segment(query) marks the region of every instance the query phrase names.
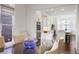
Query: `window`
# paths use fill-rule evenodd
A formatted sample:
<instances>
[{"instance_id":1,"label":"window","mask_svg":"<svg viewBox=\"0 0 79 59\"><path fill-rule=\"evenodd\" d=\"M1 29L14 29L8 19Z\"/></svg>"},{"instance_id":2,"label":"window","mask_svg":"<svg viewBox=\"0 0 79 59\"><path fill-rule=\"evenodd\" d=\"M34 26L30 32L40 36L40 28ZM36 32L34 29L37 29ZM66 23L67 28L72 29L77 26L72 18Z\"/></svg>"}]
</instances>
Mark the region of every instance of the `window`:
<instances>
[{"instance_id":1,"label":"window","mask_svg":"<svg viewBox=\"0 0 79 59\"><path fill-rule=\"evenodd\" d=\"M12 41L12 28L13 24L12 26L13 14L13 9L3 5L2 4L0 10L1 8L0 16L2 17L0 18L1 24L0 22L1 28L0 27L1 31L1 35L4 36L5 43L6 42Z\"/></svg>"},{"instance_id":2,"label":"window","mask_svg":"<svg viewBox=\"0 0 79 59\"><path fill-rule=\"evenodd\" d=\"M58 20L58 27L57 25L58 29L58 30L71 31L75 29L75 25L74 27L75 23L75 16L73 15L66 15L64 16L59 16L57 20Z\"/></svg>"}]
</instances>

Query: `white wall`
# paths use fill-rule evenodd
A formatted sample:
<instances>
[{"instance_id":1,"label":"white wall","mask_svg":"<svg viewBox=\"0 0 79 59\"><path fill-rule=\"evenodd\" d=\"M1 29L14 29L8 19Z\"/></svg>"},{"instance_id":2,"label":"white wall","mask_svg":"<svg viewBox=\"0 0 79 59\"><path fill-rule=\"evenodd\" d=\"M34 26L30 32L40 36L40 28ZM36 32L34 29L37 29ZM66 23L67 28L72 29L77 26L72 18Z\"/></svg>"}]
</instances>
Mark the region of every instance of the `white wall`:
<instances>
[{"instance_id":1,"label":"white wall","mask_svg":"<svg viewBox=\"0 0 79 59\"><path fill-rule=\"evenodd\" d=\"M14 32L16 33L21 32L25 32L27 28L26 27L26 6L24 5L15 5L15 21Z\"/></svg>"},{"instance_id":2,"label":"white wall","mask_svg":"<svg viewBox=\"0 0 79 59\"><path fill-rule=\"evenodd\" d=\"M77 5L77 19L76 23L77 33L77 53L79 53L79 5Z\"/></svg>"}]
</instances>

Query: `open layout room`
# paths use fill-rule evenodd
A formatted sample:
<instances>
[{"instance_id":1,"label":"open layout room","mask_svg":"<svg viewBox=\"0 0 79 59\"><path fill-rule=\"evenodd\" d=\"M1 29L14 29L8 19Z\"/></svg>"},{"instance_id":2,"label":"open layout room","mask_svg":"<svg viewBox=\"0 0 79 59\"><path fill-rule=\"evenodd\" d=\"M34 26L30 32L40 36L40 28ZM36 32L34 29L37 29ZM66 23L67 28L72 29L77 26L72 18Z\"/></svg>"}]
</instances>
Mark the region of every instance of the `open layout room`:
<instances>
[{"instance_id":1,"label":"open layout room","mask_svg":"<svg viewBox=\"0 0 79 59\"><path fill-rule=\"evenodd\" d=\"M79 52L79 32L78 34L79 28L79 5L77 4L0 4L0 54L78 54Z\"/></svg>"}]
</instances>

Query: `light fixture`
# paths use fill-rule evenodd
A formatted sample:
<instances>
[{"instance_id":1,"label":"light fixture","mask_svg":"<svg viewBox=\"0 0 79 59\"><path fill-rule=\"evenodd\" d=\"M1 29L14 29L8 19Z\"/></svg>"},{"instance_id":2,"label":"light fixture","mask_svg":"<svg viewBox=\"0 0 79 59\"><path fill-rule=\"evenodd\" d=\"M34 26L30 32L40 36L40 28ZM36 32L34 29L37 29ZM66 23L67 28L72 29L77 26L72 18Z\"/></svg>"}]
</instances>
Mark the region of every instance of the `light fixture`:
<instances>
[{"instance_id":1,"label":"light fixture","mask_svg":"<svg viewBox=\"0 0 79 59\"><path fill-rule=\"evenodd\" d=\"M49 31L49 27L47 25L47 16L44 16L44 18L45 22L46 20L45 25L43 28L43 32L46 33Z\"/></svg>"},{"instance_id":2,"label":"light fixture","mask_svg":"<svg viewBox=\"0 0 79 59\"><path fill-rule=\"evenodd\" d=\"M43 27L43 32L46 33L49 31L49 27L45 26L47 27Z\"/></svg>"}]
</instances>

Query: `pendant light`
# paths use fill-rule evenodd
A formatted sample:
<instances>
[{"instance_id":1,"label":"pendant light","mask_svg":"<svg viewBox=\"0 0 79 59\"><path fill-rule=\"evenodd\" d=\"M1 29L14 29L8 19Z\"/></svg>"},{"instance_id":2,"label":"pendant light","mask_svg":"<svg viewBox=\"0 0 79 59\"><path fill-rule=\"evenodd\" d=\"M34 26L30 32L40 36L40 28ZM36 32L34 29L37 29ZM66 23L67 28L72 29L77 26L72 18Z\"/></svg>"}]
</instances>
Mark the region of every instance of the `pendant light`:
<instances>
[{"instance_id":1,"label":"pendant light","mask_svg":"<svg viewBox=\"0 0 79 59\"><path fill-rule=\"evenodd\" d=\"M43 32L46 33L49 31L49 27L47 25L47 16L45 16L45 20L46 22L44 27L43 28Z\"/></svg>"}]
</instances>

